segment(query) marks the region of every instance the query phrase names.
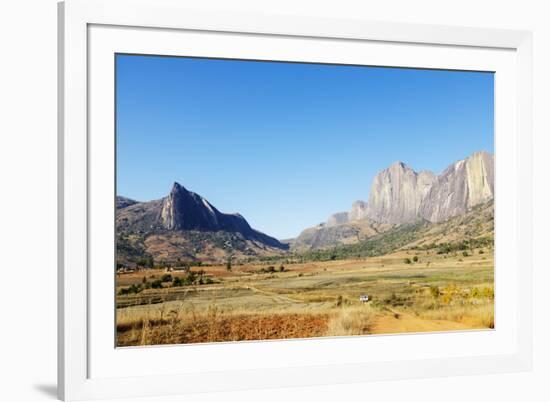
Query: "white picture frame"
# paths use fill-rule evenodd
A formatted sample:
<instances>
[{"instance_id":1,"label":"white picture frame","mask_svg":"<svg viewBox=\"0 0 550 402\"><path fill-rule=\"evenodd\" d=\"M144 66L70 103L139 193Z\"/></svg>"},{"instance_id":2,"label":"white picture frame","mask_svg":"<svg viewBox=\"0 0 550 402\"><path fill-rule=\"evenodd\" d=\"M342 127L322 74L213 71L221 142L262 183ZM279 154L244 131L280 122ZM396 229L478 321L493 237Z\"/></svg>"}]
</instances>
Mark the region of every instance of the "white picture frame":
<instances>
[{"instance_id":1,"label":"white picture frame","mask_svg":"<svg viewBox=\"0 0 550 402\"><path fill-rule=\"evenodd\" d=\"M178 0L70 0L59 4L59 256L58 384L59 398L66 400L158 396L183 393L296 386L438 376L495 373L529 370L532 362L531 307L532 188L531 149L532 38L530 32L351 20L326 20L304 17L273 15L247 15L188 9ZM95 295L113 290L94 267L101 258L96 239L109 236L109 227L97 222L112 222L113 211L101 206L104 199L111 199L113 189L108 181L113 175L111 140L113 74L108 58L119 51L178 55L183 43L189 43L194 55L236 56L231 49L232 43L246 54L239 57L296 60L319 60L352 63L351 48L366 47L372 59L361 60L362 64L393 65L425 68L490 69L503 77L496 89L496 125L497 195L509 201L496 204L497 331L435 335L407 335L337 339L256 342L233 345L189 345L115 351L114 344L109 342L113 320L101 313L112 304L107 298L102 304ZM416 354L391 356L387 354L367 358L356 350L406 349L408 344L415 346ZM194 371L176 367L174 353L201 362ZM221 48L199 41L203 34L225 42L225 55ZM137 358L148 363L142 366L158 367L158 362L166 362L164 370L137 370ZM499 169L509 177L510 184L499 185ZM505 289L509 297L499 296L499 289ZM320 358L319 350L331 350ZM453 345L453 353L447 353L448 345Z\"/></svg>"}]
</instances>

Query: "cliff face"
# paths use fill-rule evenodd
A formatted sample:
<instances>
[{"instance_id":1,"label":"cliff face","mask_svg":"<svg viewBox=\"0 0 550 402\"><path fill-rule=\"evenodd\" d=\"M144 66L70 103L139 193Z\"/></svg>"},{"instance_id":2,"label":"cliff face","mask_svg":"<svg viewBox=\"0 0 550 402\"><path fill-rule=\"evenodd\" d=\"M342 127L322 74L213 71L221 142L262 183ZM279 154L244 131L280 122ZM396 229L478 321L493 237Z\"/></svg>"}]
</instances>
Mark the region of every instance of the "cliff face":
<instances>
[{"instance_id":1,"label":"cliff face","mask_svg":"<svg viewBox=\"0 0 550 402\"><path fill-rule=\"evenodd\" d=\"M417 173L407 166L400 162L396 163L379 173L373 181L367 208L367 217L377 222L399 224L411 222L422 219L432 222L440 222L465 213L473 207L493 199L494 195L494 159L492 155L486 152L478 152L465 159L454 163L448 167L438 176L426 171Z\"/></svg>"},{"instance_id":2,"label":"cliff face","mask_svg":"<svg viewBox=\"0 0 550 402\"><path fill-rule=\"evenodd\" d=\"M425 171L417 173L402 162L396 162L389 167L378 174L374 179L372 184L369 198L366 209L366 216L374 221L379 222L395 224L412 222L418 219L422 200L435 180L435 176L432 172Z\"/></svg>"},{"instance_id":3,"label":"cliff face","mask_svg":"<svg viewBox=\"0 0 550 402\"><path fill-rule=\"evenodd\" d=\"M420 212L421 217L431 222L440 222L455 216L461 215L467 212L470 208L493 199L494 195L494 157L486 152L478 152L467 158L450 165L436 180L429 190L424 198Z\"/></svg>"}]
</instances>

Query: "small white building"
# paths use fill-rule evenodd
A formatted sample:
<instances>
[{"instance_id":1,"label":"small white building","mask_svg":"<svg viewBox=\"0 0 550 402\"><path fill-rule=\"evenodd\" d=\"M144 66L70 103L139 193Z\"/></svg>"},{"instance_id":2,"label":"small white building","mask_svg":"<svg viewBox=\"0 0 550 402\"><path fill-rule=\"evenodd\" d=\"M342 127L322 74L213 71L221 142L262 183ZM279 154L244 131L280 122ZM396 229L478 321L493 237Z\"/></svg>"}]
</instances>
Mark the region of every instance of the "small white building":
<instances>
[{"instance_id":1,"label":"small white building","mask_svg":"<svg viewBox=\"0 0 550 402\"><path fill-rule=\"evenodd\" d=\"M369 296L367 295L361 295L359 298L359 300L363 303L365 303L369 301Z\"/></svg>"}]
</instances>

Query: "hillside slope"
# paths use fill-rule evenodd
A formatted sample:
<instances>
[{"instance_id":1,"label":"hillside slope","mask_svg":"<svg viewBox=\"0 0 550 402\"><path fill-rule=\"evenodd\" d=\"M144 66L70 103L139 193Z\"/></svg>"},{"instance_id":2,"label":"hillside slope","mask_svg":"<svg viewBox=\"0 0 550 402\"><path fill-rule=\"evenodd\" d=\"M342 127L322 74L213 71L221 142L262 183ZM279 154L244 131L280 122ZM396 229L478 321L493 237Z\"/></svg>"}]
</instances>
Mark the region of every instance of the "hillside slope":
<instances>
[{"instance_id":1,"label":"hillside slope","mask_svg":"<svg viewBox=\"0 0 550 402\"><path fill-rule=\"evenodd\" d=\"M452 249L463 247L463 245L477 244L492 247L494 239L494 205L493 200L473 208L463 215L441 222L435 223L423 221L395 226L381 233L354 244L340 245L306 251L295 250L294 255L304 260L319 260L340 259L352 257L366 257L383 255L402 249L418 248L429 249L436 249L448 247Z\"/></svg>"}]
</instances>

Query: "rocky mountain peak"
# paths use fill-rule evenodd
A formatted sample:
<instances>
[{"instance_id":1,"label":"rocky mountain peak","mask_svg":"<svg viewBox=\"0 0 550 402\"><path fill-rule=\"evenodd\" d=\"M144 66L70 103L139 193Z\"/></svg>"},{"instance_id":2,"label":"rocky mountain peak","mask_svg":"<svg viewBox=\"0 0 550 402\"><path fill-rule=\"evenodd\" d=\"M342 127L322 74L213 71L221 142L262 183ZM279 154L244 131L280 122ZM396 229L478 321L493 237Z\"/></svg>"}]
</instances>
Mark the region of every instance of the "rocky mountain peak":
<instances>
[{"instance_id":1,"label":"rocky mountain peak","mask_svg":"<svg viewBox=\"0 0 550 402\"><path fill-rule=\"evenodd\" d=\"M189 230L193 229L210 230L215 230L219 227L218 216L220 213L203 198L197 194L189 191L179 183L175 182L169 195L164 200L161 213L161 217L164 227L173 230Z\"/></svg>"},{"instance_id":2,"label":"rocky mountain peak","mask_svg":"<svg viewBox=\"0 0 550 402\"><path fill-rule=\"evenodd\" d=\"M183 192L188 192L186 188L179 183L178 182L174 182L171 191L171 193L185 191Z\"/></svg>"},{"instance_id":3,"label":"rocky mountain peak","mask_svg":"<svg viewBox=\"0 0 550 402\"><path fill-rule=\"evenodd\" d=\"M387 170L413 170L403 162L401 161L396 161L390 165Z\"/></svg>"}]
</instances>

